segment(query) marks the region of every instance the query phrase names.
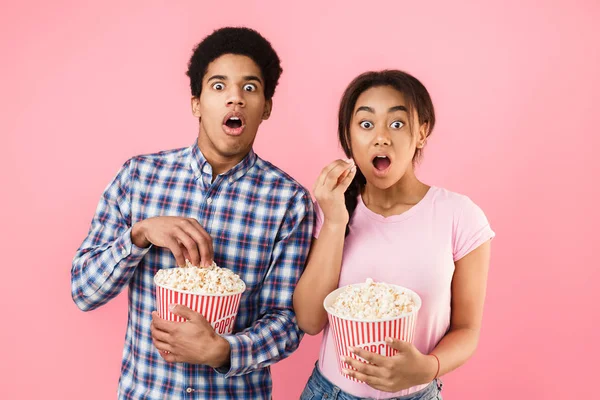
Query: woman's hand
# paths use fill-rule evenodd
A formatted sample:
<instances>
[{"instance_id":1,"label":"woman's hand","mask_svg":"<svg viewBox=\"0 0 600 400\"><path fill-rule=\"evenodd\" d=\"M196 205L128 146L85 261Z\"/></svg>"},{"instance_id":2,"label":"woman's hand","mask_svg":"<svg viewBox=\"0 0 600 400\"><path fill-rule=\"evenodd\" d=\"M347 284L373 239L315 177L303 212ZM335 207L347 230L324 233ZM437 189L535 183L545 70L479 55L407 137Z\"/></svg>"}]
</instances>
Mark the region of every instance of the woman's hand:
<instances>
[{"instance_id":1,"label":"woman's hand","mask_svg":"<svg viewBox=\"0 0 600 400\"><path fill-rule=\"evenodd\" d=\"M349 220L349 215L345 205L344 194L352 181L356 173L356 166L353 160L336 160L323 169L313 188L313 192L318 203L324 214L324 221L335 225L341 225L345 226Z\"/></svg>"},{"instance_id":2,"label":"woman's hand","mask_svg":"<svg viewBox=\"0 0 600 400\"><path fill-rule=\"evenodd\" d=\"M356 370L345 370L344 373L366 383L375 389L387 392L395 392L418 385L428 383L434 379L437 369L437 360L432 356L422 354L413 344L395 339L389 338L385 340L391 348L398 350L397 354L391 357L387 357L355 347L349 350L369 363L365 363L350 357L343 357L343 361Z\"/></svg>"}]
</instances>

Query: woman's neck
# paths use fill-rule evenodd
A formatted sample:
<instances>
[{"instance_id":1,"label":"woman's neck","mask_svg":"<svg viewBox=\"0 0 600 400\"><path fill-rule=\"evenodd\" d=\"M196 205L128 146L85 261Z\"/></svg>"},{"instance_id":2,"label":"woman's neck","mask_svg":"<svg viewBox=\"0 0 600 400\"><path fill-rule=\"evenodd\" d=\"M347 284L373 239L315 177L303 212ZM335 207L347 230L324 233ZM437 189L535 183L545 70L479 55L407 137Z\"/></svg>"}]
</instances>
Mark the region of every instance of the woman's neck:
<instances>
[{"instance_id":1,"label":"woman's neck","mask_svg":"<svg viewBox=\"0 0 600 400\"><path fill-rule=\"evenodd\" d=\"M392 215L398 213L398 214L417 204L426 194L430 187L419 181L413 171L409 171L396 183L387 189L381 189L367 182L363 190L362 195L363 202L368 208L377 213L381 214L383 213Z\"/></svg>"}]
</instances>

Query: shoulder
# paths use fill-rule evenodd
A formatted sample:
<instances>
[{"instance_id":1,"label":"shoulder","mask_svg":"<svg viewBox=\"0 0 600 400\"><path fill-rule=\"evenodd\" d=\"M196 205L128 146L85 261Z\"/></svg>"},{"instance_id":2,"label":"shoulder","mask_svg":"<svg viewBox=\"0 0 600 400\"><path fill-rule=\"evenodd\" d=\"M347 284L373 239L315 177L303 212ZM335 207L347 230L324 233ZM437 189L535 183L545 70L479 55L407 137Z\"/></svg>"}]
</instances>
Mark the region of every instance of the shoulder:
<instances>
[{"instance_id":1,"label":"shoulder","mask_svg":"<svg viewBox=\"0 0 600 400\"><path fill-rule=\"evenodd\" d=\"M459 214L466 211L469 212L480 208L477 205L469 196L449 190L444 188L432 186L430 190L432 190L432 202L435 208L448 212L455 215Z\"/></svg>"},{"instance_id":2,"label":"shoulder","mask_svg":"<svg viewBox=\"0 0 600 400\"><path fill-rule=\"evenodd\" d=\"M255 165L256 169L256 175L261 185L265 185L271 190L273 194L282 197L288 197L288 198L303 202L308 202L312 205L312 201L308 190L296 180L283 170L269 162L258 157Z\"/></svg>"}]
</instances>

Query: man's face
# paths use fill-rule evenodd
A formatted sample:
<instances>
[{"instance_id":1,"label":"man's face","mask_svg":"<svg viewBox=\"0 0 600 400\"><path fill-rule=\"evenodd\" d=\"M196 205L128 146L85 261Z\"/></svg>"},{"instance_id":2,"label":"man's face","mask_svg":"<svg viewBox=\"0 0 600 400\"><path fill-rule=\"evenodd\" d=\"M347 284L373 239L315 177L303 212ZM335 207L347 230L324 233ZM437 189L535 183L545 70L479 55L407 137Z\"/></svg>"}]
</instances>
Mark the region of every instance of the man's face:
<instances>
[{"instance_id":1,"label":"man's face","mask_svg":"<svg viewBox=\"0 0 600 400\"><path fill-rule=\"evenodd\" d=\"M199 143L203 146L203 152L208 152L223 160L240 160L251 150L259 125L270 116L272 102L265 100L264 89L264 79L258 65L250 58L246 56L230 54L226 54L210 62L202 82L202 90L200 96L192 98L192 110L194 115L200 119Z\"/></svg>"}]
</instances>

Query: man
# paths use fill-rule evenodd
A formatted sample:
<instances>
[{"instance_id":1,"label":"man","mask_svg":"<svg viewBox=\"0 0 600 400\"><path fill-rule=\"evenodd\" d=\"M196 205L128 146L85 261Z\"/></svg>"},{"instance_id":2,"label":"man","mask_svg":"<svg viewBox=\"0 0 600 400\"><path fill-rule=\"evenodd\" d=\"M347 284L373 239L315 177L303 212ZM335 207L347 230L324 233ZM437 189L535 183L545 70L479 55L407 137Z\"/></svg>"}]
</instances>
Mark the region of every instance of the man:
<instances>
[{"instance_id":1,"label":"man","mask_svg":"<svg viewBox=\"0 0 600 400\"><path fill-rule=\"evenodd\" d=\"M198 139L191 147L135 157L126 162L102 196L88 235L74 258L72 272L72 296L78 307L85 311L94 309L107 302L129 286L129 316L118 391L120 399L181 399L270 398L272 386L269 366L291 354L298 346L302 334L297 325L292 306L292 294L303 268L310 245L314 215L309 193L289 176L253 153L252 146L260 124L271 115L273 95L282 71L278 56L268 41L255 31L245 28L223 28L206 37L195 49L188 66L192 98L192 113L199 121ZM239 274L246 284L233 334L219 336L201 315L182 305L175 305L171 311L189 320L183 323L164 321L156 314L153 278L158 269L185 265L186 258L194 265L210 265L212 261Z\"/></svg>"}]
</instances>

